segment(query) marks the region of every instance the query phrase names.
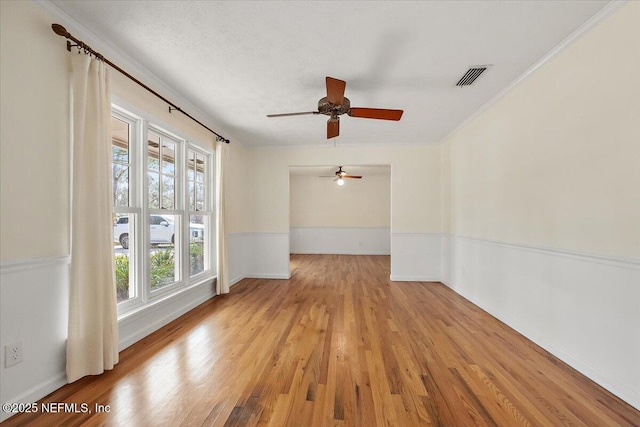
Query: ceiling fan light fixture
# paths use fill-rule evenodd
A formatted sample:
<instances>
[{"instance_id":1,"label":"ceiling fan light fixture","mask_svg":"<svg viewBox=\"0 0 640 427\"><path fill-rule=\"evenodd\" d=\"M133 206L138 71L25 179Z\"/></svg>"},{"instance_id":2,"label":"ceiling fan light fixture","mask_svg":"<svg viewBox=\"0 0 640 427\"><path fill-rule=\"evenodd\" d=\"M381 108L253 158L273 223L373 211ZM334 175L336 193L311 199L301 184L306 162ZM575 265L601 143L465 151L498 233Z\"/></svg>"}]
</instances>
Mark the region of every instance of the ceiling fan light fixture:
<instances>
[{"instance_id":1,"label":"ceiling fan light fixture","mask_svg":"<svg viewBox=\"0 0 640 427\"><path fill-rule=\"evenodd\" d=\"M337 179L336 182L338 186L343 186L345 182L343 178L342 179L341 177Z\"/></svg>"},{"instance_id":2,"label":"ceiling fan light fixture","mask_svg":"<svg viewBox=\"0 0 640 427\"><path fill-rule=\"evenodd\" d=\"M345 114L351 117L359 118L398 121L402 118L403 110L397 110L373 108L352 107L349 99L344 96L346 85L345 81L337 79L327 76L325 80L327 96L322 98L318 102L318 110L314 111L291 113L268 114L267 117L279 117L318 114L330 116L330 118L327 122L327 139L336 138L340 133L340 129L339 116Z\"/></svg>"}]
</instances>

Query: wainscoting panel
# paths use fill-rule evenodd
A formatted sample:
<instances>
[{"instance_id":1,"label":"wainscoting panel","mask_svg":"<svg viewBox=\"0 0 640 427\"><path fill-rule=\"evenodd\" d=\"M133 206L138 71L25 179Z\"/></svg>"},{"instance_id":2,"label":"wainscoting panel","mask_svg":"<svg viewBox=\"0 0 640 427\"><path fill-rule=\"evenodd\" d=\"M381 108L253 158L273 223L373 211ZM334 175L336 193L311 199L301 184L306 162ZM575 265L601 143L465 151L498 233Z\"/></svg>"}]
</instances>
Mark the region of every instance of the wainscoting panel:
<instances>
[{"instance_id":1,"label":"wainscoting panel","mask_svg":"<svg viewBox=\"0 0 640 427\"><path fill-rule=\"evenodd\" d=\"M460 294L541 346L585 375L640 410L640 261L611 258L542 248L515 245L457 236L443 236L443 267L443 282Z\"/></svg>"},{"instance_id":2,"label":"wainscoting panel","mask_svg":"<svg viewBox=\"0 0 640 427\"><path fill-rule=\"evenodd\" d=\"M229 251L230 286L245 278L290 279L289 262L289 233L232 233L227 235Z\"/></svg>"},{"instance_id":3,"label":"wainscoting panel","mask_svg":"<svg viewBox=\"0 0 640 427\"><path fill-rule=\"evenodd\" d=\"M289 265L290 245L290 233L251 233L250 237L251 255L251 263L247 273L247 277L278 279L290 279Z\"/></svg>"},{"instance_id":4,"label":"wainscoting panel","mask_svg":"<svg viewBox=\"0 0 640 427\"><path fill-rule=\"evenodd\" d=\"M232 233L227 235L227 236L229 271L229 284L233 285L247 276L252 255L251 244L250 246L251 237L249 233Z\"/></svg>"},{"instance_id":5,"label":"wainscoting panel","mask_svg":"<svg viewBox=\"0 0 640 427\"><path fill-rule=\"evenodd\" d=\"M25 259L13 261L3 261L0 270L0 402L23 403L34 402L67 383L65 372L69 290L69 256L56 257ZM17 342L23 342L23 362L6 369L4 347ZM0 420L5 420L10 414L1 411Z\"/></svg>"},{"instance_id":6,"label":"wainscoting panel","mask_svg":"<svg viewBox=\"0 0 640 427\"><path fill-rule=\"evenodd\" d=\"M399 233L391 232L391 281L441 281L441 241L442 235L439 233Z\"/></svg>"},{"instance_id":7,"label":"wainscoting panel","mask_svg":"<svg viewBox=\"0 0 640 427\"><path fill-rule=\"evenodd\" d=\"M0 371L0 402L5 403L33 403L66 384L66 341L68 324L69 290L69 256L4 261L0 267ZM211 279L155 303L147 308L119 321L120 351L136 342L205 301L213 297L215 290ZM4 346L21 341L23 345L24 361L5 369ZM1 420L5 420L11 414L0 412Z\"/></svg>"},{"instance_id":8,"label":"wainscoting panel","mask_svg":"<svg viewBox=\"0 0 640 427\"><path fill-rule=\"evenodd\" d=\"M298 254L339 254L362 255L390 255L390 227L291 227L291 253Z\"/></svg>"}]
</instances>

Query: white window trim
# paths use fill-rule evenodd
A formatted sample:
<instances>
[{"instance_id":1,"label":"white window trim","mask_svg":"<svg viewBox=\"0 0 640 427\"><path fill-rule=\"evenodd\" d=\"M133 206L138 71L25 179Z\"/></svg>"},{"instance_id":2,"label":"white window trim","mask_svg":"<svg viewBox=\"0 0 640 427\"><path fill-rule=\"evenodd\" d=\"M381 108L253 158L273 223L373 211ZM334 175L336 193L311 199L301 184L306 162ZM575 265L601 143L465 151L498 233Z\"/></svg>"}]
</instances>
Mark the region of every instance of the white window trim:
<instances>
[{"instance_id":1,"label":"white window trim","mask_svg":"<svg viewBox=\"0 0 640 427\"><path fill-rule=\"evenodd\" d=\"M135 124L131 137L129 150L130 208L114 208L114 213L130 213L130 226L137 234L129 251L134 255L136 268L129 271L131 282L136 288L136 296L118 304L118 319L122 320L154 306L159 302L170 298L177 297L187 289L210 283L216 278L215 225L214 211L215 197L215 152L213 147L209 147L195 139L188 139L180 136L181 133L149 114L114 96L112 100L112 115L129 123ZM180 230L180 249L176 260L179 270L179 280L152 292L149 281L150 273L148 250L150 246L150 234L148 217L153 214L177 215L179 223L176 228ZM148 208L147 137L149 129L176 140L175 180L174 184L175 198L174 210ZM189 211L187 196L188 181L186 168L187 154L189 149L206 156L209 168L205 173L207 206L207 211ZM210 254L205 263L209 268L193 276L189 276L190 215L197 212L206 214L210 223L204 228L207 232L205 255Z\"/></svg>"},{"instance_id":2,"label":"white window trim","mask_svg":"<svg viewBox=\"0 0 640 427\"><path fill-rule=\"evenodd\" d=\"M213 152L209 152L196 145L189 141L186 145L185 150L186 159L190 150L202 155L206 158L206 163L208 171L205 175L205 209L200 211L189 209L188 196L188 179L184 182L185 205L188 218L187 223L189 223L190 215L207 215L209 224L205 229L207 231L205 251L205 270L189 278L196 281L209 276L213 273L215 278L216 268L215 261L217 258L216 246L214 242L215 234L215 189L214 185L215 169L215 156ZM186 265L189 265L189 251L187 251L186 258ZM190 237L190 231L187 226L186 232ZM206 269L207 264L209 268Z\"/></svg>"},{"instance_id":3,"label":"white window trim","mask_svg":"<svg viewBox=\"0 0 640 427\"><path fill-rule=\"evenodd\" d=\"M127 213L129 218L129 234L130 234L141 227L141 211L139 202L142 191L142 186L135 184L140 184L140 171L131 165L138 163L141 155L140 142L143 134L142 127L144 122L141 118L122 109L112 104L112 110L111 115L130 124L131 128L129 142L129 207L113 207L114 213ZM129 261L129 285L134 287L135 297L129 299L118 304L118 315L122 312L126 312L144 304L145 299L144 295L142 270L140 266L143 264L143 253L139 240L134 238L130 243L129 252L130 256ZM135 268L131 268L132 264Z\"/></svg>"}]
</instances>

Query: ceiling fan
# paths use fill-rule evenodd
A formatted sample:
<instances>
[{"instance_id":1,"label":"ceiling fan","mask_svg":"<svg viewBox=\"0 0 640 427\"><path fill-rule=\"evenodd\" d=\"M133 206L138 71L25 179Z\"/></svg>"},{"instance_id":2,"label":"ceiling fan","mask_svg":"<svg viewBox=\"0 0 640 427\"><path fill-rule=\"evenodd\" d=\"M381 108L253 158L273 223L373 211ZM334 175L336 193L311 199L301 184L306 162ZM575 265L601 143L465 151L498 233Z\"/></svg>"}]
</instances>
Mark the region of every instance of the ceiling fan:
<instances>
[{"instance_id":1,"label":"ceiling fan","mask_svg":"<svg viewBox=\"0 0 640 427\"><path fill-rule=\"evenodd\" d=\"M371 108L351 107L349 99L344 96L346 85L345 81L326 76L326 82L327 96L322 98L318 102L318 111L274 114L267 115L267 117L279 117L305 115L314 114L312 115L323 114L331 117L327 122L327 139L333 138L339 135L339 131L340 115L346 114L352 117L400 121L404 110L381 109Z\"/></svg>"},{"instance_id":2,"label":"ceiling fan","mask_svg":"<svg viewBox=\"0 0 640 427\"><path fill-rule=\"evenodd\" d=\"M319 176L322 177L334 178L334 181L340 186L344 185L344 179L361 179L362 177L363 176L351 175L347 173L348 172L342 170L342 166L339 166L339 168L335 173L333 176Z\"/></svg>"}]
</instances>

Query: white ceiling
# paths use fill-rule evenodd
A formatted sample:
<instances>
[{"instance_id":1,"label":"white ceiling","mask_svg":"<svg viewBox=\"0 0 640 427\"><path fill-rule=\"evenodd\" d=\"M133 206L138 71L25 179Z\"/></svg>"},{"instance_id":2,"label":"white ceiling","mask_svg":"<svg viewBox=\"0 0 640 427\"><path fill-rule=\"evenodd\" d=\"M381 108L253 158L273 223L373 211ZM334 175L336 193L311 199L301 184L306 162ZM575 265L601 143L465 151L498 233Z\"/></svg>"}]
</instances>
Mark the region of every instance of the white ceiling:
<instances>
[{"instance_id":1,"label":"white ceiling","mask_svg":"<svg viewBox=\"0 0 640 427\"><path fill-rule=\"evenodd\" d=\"M267 118L265 114L316 110L318 99L325 96L324 76L335 77L347 81L346 95L355 107L405 109L401 122L342 117L338 144L391 143L438 143L494 96L516 79L603 7L608 1L383 1L379 2L253 1L218 2L208 1L54 1L55 5L102 39L107 39L181 94L219 126L220 132L249 146L326 144L326 116ZM462 88L453 86L470 65L493 65L473 86Z\"/></svg>"}]
</instances>

